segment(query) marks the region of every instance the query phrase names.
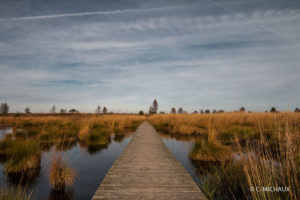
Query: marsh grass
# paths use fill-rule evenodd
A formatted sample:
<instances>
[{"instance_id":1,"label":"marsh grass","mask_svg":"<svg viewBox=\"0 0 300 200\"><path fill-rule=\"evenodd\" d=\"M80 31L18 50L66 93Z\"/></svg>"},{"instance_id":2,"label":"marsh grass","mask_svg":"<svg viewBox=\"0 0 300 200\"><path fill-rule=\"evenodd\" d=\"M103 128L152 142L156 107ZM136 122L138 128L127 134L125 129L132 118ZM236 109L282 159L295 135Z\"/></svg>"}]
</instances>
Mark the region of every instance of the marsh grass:
<instances>
[{"instance_id":1,"label":"marsh grass","mask_svg":"<svg viewBox=\"0 0 300 200\"><path fill-rule=\"evenodd\" d=\"M14 144L14 142L11 137L8 137L4 139L5 140L0 141L0 154L1 156L8 155L10 154L9 150L11 150L13 148Z\"/></svg>"},{"instance_id":2,"label":"marsh grass","mask_svg":"<svg viewBox=\"0 0 300 200\"><path fill-rule=\"evenodd\" d=\"M244 175L242 166L239 162L233 161L227 161L225 162L213 163L207 164L210 165L201 170L207 171L205 172L202 171L202 175L205 174L204 178L201 179L201 184L202 184L201 188L205 195L210 199L250 199L250 193L243 189L248 187L246 178ZM198 167L202 167L203 163L200 163Z\"/></svg>"},{"instance_id":3,"label":"marsh grass","mask_svg":"<svg viewBox=\"0 0 300 200\"><path fill-rule=\"evenodd\" d=\"M86 120L84 120L82 124L81 125L81 126L79 134L79 140L86 140L88 138L91 128L91 127L93 123L91 120L90 121L88 117Z\"/></svg>"},{"instance_id":4,"label":"marsh grass","mask_svg":"<svg viewBox=\"0 0 300 200\"><path fill-rule=\"evenodd\" d=\"M135 130L140 123L146 119L146 116L134 115L101 115L82 114L78 115L53 115L37 116L33 115L13 117L14 116L0 116L0 121L3 126L12 126L14 131L13 136L17 139L36 139L40 141L41 145L45 150L49 149L55 141L60 141L64 140L64 142L78 140L85 141L86 143L97 144L102 144L109 143L108 135L114 133L120 135L135 131ZM0 148L0 155L1 153L1 146Z\"/></svg>"},{"instance_id":5,"label":"marsh grass","mask_svg":"<svg viewBox=\"0 0 300 200\"><path fill-rule=\"evenodd\" d=\"M0 199L3 200L30 200L32 196L32 193L28 193L24 187L20 186L9 186L11 187L6 186L2 186L0 190Z\"/></svg>"},{"instance_id":6,"label":"marsh grass","mask_svg":"<svg viewBox=\"0 0 300 200\"><path fill-rule=\"evenodd\" d=\"M203 140L195 142L195 143L193 148L189 155L189 157L193 160L198 160L211 162L228 160L229 159L232 157L233 153L233 151L231 147L227 146L225 146L216 142L207 142Z\"/></svg>"},{"instance_id":7,"label":"marsh grass","mask_svg":"<svg viewBox=\"0 0 300 200\"><path fill-rule=\"evenodd\" d=\"M77 141L77 140L75 137L73 140L69 139L65 139L63 138L59 140L56 140L55 142L55 146L57 150L59 150L66 151L72 149L75 145L76 147Z\"/></svg>"},{"instance_id":8,"label":"marsh grass","mask_svg":"<svg viewBox=\"0 0 300 200\"><path fill-rule=\"evenodd\" d=\"M0 125L4 127L13 127L13 133L5 136L0 142L0 162L4 164L4 168L8 182L14 185L25 185L32 182L39 175L41 167L41 156L43 152L50 151L53 146L56 150L63 151L70 149L79 142L81 148L85 148L89 154L94 154L108 147L111 140L110 134L115 133L115 140L120 141L129 133L134 131L139 124L147 118L145 116L129 115L93 115L89 114L67 115L36 115L7 116L0 116ZM75 182L75 172L63 158L60 154L56 153L52 158L51 167L49 174L49 179L52 189L50 199L62 198L69 199L73 199L73 192L70 192L70 186ZM0 199L29 199L31 195L25 194L25 190L2 186L0 193Z\"/></svg>"},{"instance_id":9,"label":"marsh grass","mask_svg":"<svg viewBox=\"0 0 300 200\"><path fill-rule=\"evenodd\" d=\"M236 138L240 141L238 142L242 144L249 140L254 140L259 139L261 135L259 134L258 130L255 131L253 127L237 125L232 125L223 132L220 132L217 136L217 140L218 140L225 144L233 144Z\"/></svg>"},{"instance_id":10,"label":"marsh grass","mask_svg":"<svg viewBox=\"0 0 300 200\"><path fill-rule=\"evenodd\" d=\"M53 190L64 190L66 186L72 186L75 180L75 170L68 166L68 165L66 161L64 161L62 155L55 151L54 152L52 155L51 163L51 167L49 175L49 178L50 184Z\"/></svg>"},{"instance_id":11,"label":"marsh grass","mask_svg":"<svg viewBox=\"0 0 300 200\"><path fill-rule=\"evenodd\" d=\"M298 129L300 126L300 113L229 113L220 113L216 114L191 114L187 115L181 114L159 114L150 116L149 120L158 131L164 133L170 134L187 135L199 135L204 134L208 135L213 132L218 137L210 136L214 141L214 139L219 140L218 136L223 133L226 133L229 137L234 138L235 134L241 138L243 137L247 137L250 135L260 135L260 130L262 130L264 135L270 135L270 139L271 138L276 135L275 129L279 127L285 127L285 119L288 115L289 119L289 123L292 131L297 127Z\"/></svg>"},{"instance_id":12,"label":"marsh grass","mask_svg":"<svg viewBox=\"0 0 300 200\"><path fill-rule=\"evenodd\" d=\"M12 173L25 172L29 170L39 168L40 166L40 160L41 158L39 145L37 141L29 140L22 141L18 140L12 141L14 140L11 140L6 142L10 145L8 145L5 150L6 154L10 156L10 159L6 162L5 167L5 172L8 173Z\"/></svg>"},{"instance_id":13,"label":"marsh grass","mask_svg":"<svg viewBox=\"0 0 300 200\"><path fill-rule=\"evenodd\" d=\"M276 152L272 148L272 141L263 135L263 130L261 133L261 137L259 141L260 145L250 140L248 140L245 148L242 148L238 142L236 142L237 149L241 157L241 161L249 187L289 187L289 192L251 192L252 199L265 199L269 200L274 199L300 199L299 183L300 173L300 143L299 132L291 132L289 126L288 120L287 119L285 129L281 126L277 126L275 139L278 143ZM246 152L256 152L254 157L252 153L247 156L242 156L242 152Z\"/></svg>"},{"instance_id":14,"label":"marsh grass","mask_svg":"<svg viewBox=\"0 0 300 200\"><path fill-rule=\"evenodd\" d=\"M253 199L257 200L264 199L291 199L293 200L300 199L300 136L300 113L221 113L223 114L163 115L151 115L150 122L160 131L171 136L178 135L207 135L196 142L189 155L193 162L200 168L202 168L200 177L202 181L201 189L209 199ZM289 192L251 192L250 187L289 187ZM231 156L235 150L238 156Z\"/></svg>"}]
</instances>

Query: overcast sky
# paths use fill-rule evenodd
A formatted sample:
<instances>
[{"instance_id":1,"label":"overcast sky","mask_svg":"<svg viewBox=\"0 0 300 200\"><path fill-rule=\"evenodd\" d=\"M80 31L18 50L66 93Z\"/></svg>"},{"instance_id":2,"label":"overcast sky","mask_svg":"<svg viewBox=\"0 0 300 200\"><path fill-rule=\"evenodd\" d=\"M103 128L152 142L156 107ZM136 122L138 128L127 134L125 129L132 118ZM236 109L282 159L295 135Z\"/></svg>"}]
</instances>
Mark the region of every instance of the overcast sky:
<instances>
[{"instance_id":1,"label":"overcast sky","mask_svg":"<svg viewBox=\"0 0 300 200\"><path fill-rule=\"evenodd\" d=\"M182 107L189 111L198 110L202 108L233 110L242 106L255 111L269 110L272 105L285 111L290 103L291 108L300 107L300 0L294 0L139 0L71 0L67 1L57 0L9 0L0 0L0 102L8 102L12 112L23 111L28 105L33 112L48 112L53 104L58 108L76 108L83 112L93 112L98 104L107 106L110 111L119 112L136 112L141 109L147 111L154 98L158 100L160 110L169 111L171 107Z\"/></svg>"}]
</instances>

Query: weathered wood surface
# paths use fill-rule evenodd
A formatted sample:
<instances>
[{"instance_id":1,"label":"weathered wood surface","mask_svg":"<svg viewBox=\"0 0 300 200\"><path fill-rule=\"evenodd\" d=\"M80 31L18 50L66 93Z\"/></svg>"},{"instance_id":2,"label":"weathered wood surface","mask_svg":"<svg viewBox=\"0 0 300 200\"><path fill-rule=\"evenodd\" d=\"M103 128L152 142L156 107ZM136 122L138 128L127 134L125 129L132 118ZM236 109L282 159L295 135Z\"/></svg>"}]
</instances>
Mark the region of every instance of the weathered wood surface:
<instances>
[{"instance_id":1,"label":"weathered wood surface","mask_svg":"<svg viewBox=\"0 0 300 200\"><path fill-rule=\"evenodd\" d=\"M149 123L145 122L140 125L134 134L131 141L120 156L115 162L109 171L93 197L94 200L103 199L181 199L206 199L196 184L185 169L169 151L156 131Z\"/></svg>"}]
</instances>

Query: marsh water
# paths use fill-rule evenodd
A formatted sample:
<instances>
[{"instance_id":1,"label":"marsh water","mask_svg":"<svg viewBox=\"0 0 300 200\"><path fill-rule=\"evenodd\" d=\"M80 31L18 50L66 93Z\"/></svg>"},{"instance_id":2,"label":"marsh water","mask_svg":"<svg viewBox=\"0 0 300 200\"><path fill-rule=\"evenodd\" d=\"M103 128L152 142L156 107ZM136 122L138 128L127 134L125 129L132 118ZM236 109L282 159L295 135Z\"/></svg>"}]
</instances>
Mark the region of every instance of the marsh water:
<instances>
[{"instance_id":1,"label":"marsh water","mask_svg":"<svg viewBox=\"0 0 300 200\"><path fill-rule=\"evenodd\" d=\"M79 200L91 199L91 198L99 186L99 185L114 162L119 156L128 144L131 139L131 135L119 138L112 135L111 138L110 143L106 145L94 146L86 146L80 143L76 143L63 150L59 151L59 152L72 168L74 168L76 172L76 178L75 183L72 188L59 193L51 190L48 177L51 161L51 155L53 155L54 147L51 148L43 153L41 159L41 168L37 172L34 178L24 186L30 191L32 191L32 195L33 199L70 199ZM189 173L195 182L201 187L201 179L204 175L198 173L198 168L189 158L189 154L193 146L196 139L192 137L188 138L176 138L161 134L163 141L170 151ZM6 177L4 171L4 163L0 163L0 186L13 184L14 182L11 177ZM5 135L12 132L12 128L6 128L1 130L0 129L0 134L4 139Z\"/></svg>"},{"instance_id":2,"label":"marsh water","mask_svg":"<svg viewBox=\"0 0 300 200\"><path fill-rule=\"evenodd\" d=\"M115 160L116 160L127 145L132 137L130 135L123 138L113 137L111 141L108 145L89 147L82 145L78 143L70 147L66 150L57 152L62 154L63 159L67 160L69 165L76 170L76 179L72 188L59 193L51 190L49 183L48 175L50 167L52 153L54 149L53 146L49 151L42 153L41 164L41 168L37 172L33 180L25 184L25 186L30 192L31 190L33 199L62 199L66 200L70 199L80 200L91 199L96 190ZM10 178L5 176L4 169L4 163L0 163L0 185L10 185L15 181ZM1 134L5 134L8 130L1 130Z\"/></svg>"},{"instance_id":3,"label":"marsh water","mask_svg":"<svg viewBox=\"0 0 300 200\"><path fill-rule=\"evenodd\" d=\"M0 126L0 140L4 139L6 135L12 133L13 131L14 130L10 127L5 127L1 128Z\"/></svg>"},{"instance_id":4,"label":"marsh water","mask_svg":"<svg viewBox=\"0 0 300 200\"><path fill-rule=\"evenodd\" d=\"M197 172L197 168L194 163L190 160L188 155L193 147L195 140L196 139L192 137L186 138L180 137L182 138L176 138L161 134L163 141L168 148L169 150L184 167L188 172L199 187L202 185L199 174Z\"/></svg>"}]
</instances>

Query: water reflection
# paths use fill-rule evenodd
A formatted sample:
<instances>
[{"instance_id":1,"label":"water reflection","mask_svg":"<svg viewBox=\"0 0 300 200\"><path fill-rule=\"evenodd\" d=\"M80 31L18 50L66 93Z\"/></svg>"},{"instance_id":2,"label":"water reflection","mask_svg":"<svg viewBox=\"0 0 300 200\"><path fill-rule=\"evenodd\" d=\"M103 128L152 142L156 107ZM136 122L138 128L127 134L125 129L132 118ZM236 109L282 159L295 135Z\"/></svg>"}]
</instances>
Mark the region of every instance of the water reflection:
<instances>
[{"instance_id":1,"label":"water reflection","mask_svg":"<svg viewBox=\"0 0 300 200\"><path fill-rule=\"evenodd\" d=\"M70 200L74 199L74 190L71 188L67 188L69 189L59 190L54 190L52 189L50 193L49 198L46 199L49 200Z\"/></svg>"},{"instance_id":2,"label":"water reflection","mask_svg":"<svg viewBox=\"0 0 300 200\"><path fill-rule=\"evenodd\" d=\"M65 151L70 150L74 147L75 147L77 143L77 139L72 139L70 140L62 140L57 142L56 146L57 150Z\"/></svg>"},{"instance_id":3,"label":"water reflection","mask_svg":"<svg viewBox=\"0 0 300 200\"><path fill-rule=\"evenodd\" d=\"M182 137L169 137L164 134L163 140L166 145L170 151L176 158L185 168L189 173L193 179L198 185L202 190L203 193L211 199L232 199L233 197L237 197L245 199L245 197L251 197L249 191L246 191L243 189L248 188L246 177L243 172L243 168L240 161L241 157L242 156L234 155L233 159L227 160L223 162L210 162L197 160L193 160L189 159L189 154L193 147L195 141L200 139L199 138L191 137L188 140L186 137L181 140ZM244 155L248 156L253 154L253 152L249 152Z\"/></svg>"},{"instance_id":4,"label":"water reflection","mask_svg":"<svg viewBox=\"0 0 300 200\"><path fill-rule=\"evenodd\" d=\"M163 141L168 148L169 150L184 167L189 173L195 182L199 185L201 185L201 181L198 175L197 174L197 169L193 163L189 158L189 154L193 147L193 145L197 138L193 137L185 137L187 136L181 137L177 137L165 135L160 135L163 137ZM183 138L183 140L180 139Z\"/></svg>"},{"instance_id":5,"label":"water reflection","mask_svg":"<svg viewBox=\"0 0 300 200\"><path fill-rule=\"evenodd\" d=\"M188 135L172 134L166 134L160 133L160 136L165 139L175 139L176 141L180 141L193 142L197 140L207 140L207 134L199 135Z\"/></svg>"},{"instance_id":6,"label":"water reflection","mask_svg":"<svg viewBox=\"0 0 300 200\"><path fill-rule=\"evenodd\" d=\"M121 134L116 134L114 137L114 141L118 142L122 142L125 137L125 135Z\"/></svg>"},{"instance_id":7,"label":"water reflection","mask_svg":"<svg viewBox=\"0 0 300 200\"><path fill-rule=\"evenodd\" d=\"M14 133L13 132L13 131L12 127L0 127L0 140L4 139L6 136L6 135Z\"/></svg>"},{"instance_id":8,"label":"water reflection","mask_svg":"<svg viewBox=\"0 0 300 200\"><path fill-rule=\"evenodd\" d=\"M45 152L50 150L54 145L55 143L52 141L40 141L40 144L39 142L42 151L46 151Z\"/></svg>"},{"instance_id":9,"label":"water reflection","mask_svg":"<svg viewBox=\"0 0 300 200\"><path fill-rule=\"evenodd\" d=\"M7 176L8 182L12 184L17 186L20 185L26 186L34 183L35 179L40 175L41 168L39 167L35 169L31 169L24 172L11 172L6 174Z\"/></svg>"},{"instance_id":10,"label":"water reflection","mask_svg":"<svg viewBox=\"0 0 300 200\"><path fill-rule=\"evenodd\" d=\"M107 149L109 145L110 144L102 144L100 145L88 145L87 148L87 152L91 155L93 155L99 152L104 149Z\"/></svg>"}]
</instances>

